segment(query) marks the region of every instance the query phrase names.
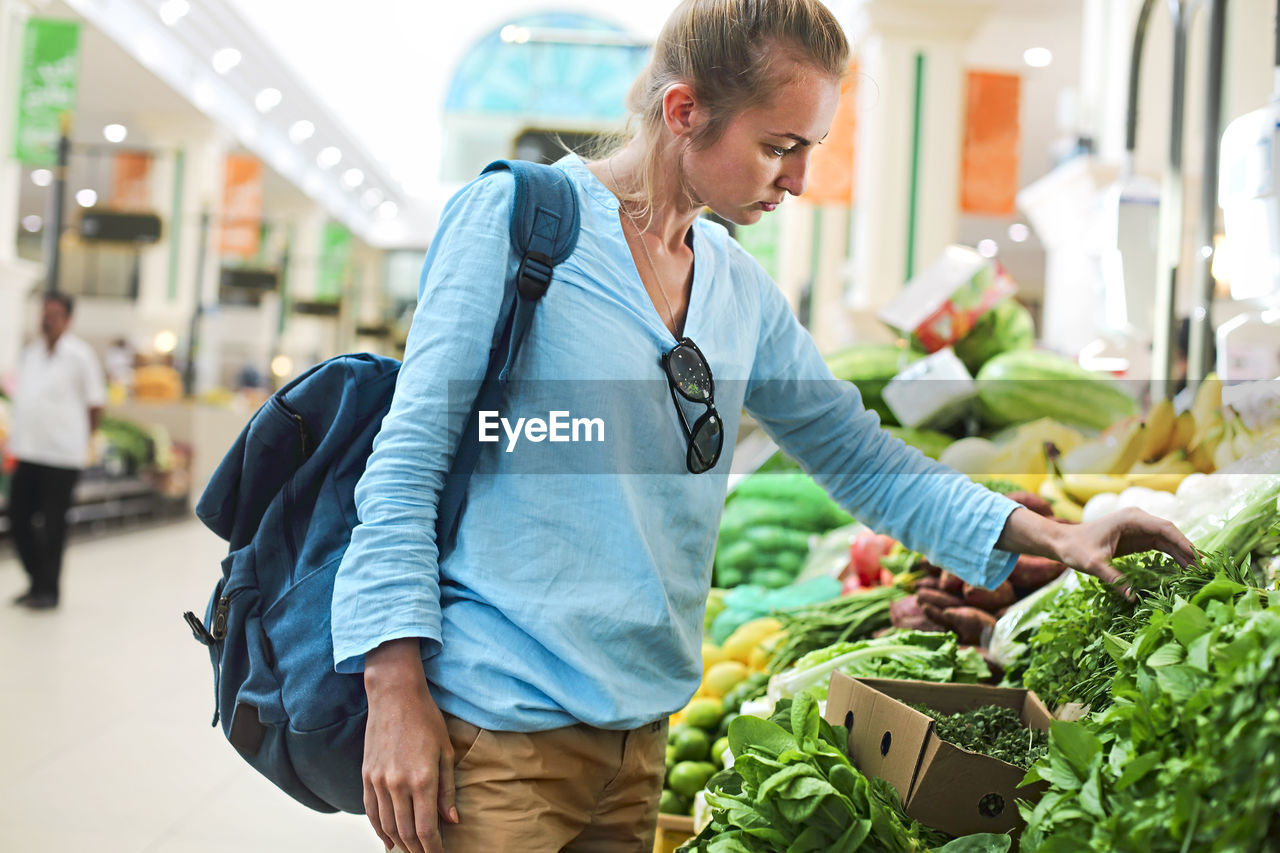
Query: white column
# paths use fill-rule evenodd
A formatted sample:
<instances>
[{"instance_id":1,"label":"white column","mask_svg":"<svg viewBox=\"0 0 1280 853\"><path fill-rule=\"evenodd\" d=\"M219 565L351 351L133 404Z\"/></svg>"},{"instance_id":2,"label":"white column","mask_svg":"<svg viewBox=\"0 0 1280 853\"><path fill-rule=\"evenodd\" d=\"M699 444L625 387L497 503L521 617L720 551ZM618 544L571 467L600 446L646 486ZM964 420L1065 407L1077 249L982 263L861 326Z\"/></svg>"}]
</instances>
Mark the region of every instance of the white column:
<instances>
[{"instance_id":1,"label":"white column","mask_svg":"<svg viewBox=\"0 0 1280 853\"><path fill-rule=\"evenodd\" d=\"M853 226L853 301L861 308L874 311L890 301L907 279L907 256L910 227L911 149L917 53L925 55L913 260L917 272L956 237L958 221L959 165L961 159L966 80L965 47L992 7L990 0L861 0L855 13L854 38L861 73L868 75L867 85L858 85L857 212ZM936 199L956 200L946 204Z\"/></svg>"},{"instance_id":2,"label":"white column","mask_svg":"<svg viewBox=\"0 0 1280 853\"><path fill-rule=\"evenodd\" d=\"M288 286L290 299L311 300L316 297L323 242L323 232L330 218L326 210L314 204L301 209L296 215L295 239L292 247ZM292 361L296 373L338 352L337 321L333 318L293 314L288 317L280 346L282 353Z\"/></svg>"},{"instance_id":3,"label":"white column","mask_svg":"<svg viewBox=\"0 0 1280 853\"><path fill-rule=\"evenodd\" d=\"M29 13L27 5L17 0L0 0L0 381L14 369L26 328L26 297L39 283L44 274L44 266L19 259L16 254L21 166L12 156L24 29Z\"/></svg>"}]
</instances>

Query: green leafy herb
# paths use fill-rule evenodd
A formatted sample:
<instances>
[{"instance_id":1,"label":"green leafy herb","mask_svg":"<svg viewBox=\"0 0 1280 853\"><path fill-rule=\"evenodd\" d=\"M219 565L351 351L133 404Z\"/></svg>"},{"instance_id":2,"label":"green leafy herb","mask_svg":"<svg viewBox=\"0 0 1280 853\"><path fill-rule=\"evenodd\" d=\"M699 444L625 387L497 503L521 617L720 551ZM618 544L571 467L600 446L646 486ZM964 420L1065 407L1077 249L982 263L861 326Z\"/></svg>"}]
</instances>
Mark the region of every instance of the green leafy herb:
<instances>
[{"instance_id":1,"label":"green leafy herb","mask_svg":"<svg viewBox=\"0 0 1280 853\"><path fill-rule=\"evenodd\" d=\"M917 704L910 706L936 720L934 732L940 739L970 751L990 756L1022 768L1028 768L1046 752L1048 747L1048 734L1044 732L1027 728L1016 711L1010 708L991 705L961 713L945 714Z\"/></svg>"},{"instance_id":2,"label":"green leafy herb","mask_svg":"<svg viewBox=\"0 0 1280 853\"><path fill-rule=\"evenodd\" d=\"M1280 849L1280 708L1280 602L1231 578L1237 572L1218 574L1191 596L1177 597L1167 611L1153 610L1147 623L1126 637L1111 636L1106 647L1117 669L1110 689L1114 700L1106 711L1076 723L1055 722L1051 728L1049 753L1028 772L1027 781L1046 780L1050 788L1037 805L1021 807L1028 824L1020 848L1027 853L1066 851L1142 851L1181 853L1188 851L1256 851Z\"/></svg>"},{"instance_id":3,"label":"green leafy herb","mask_svg":"<svg viewBox=\"0 0 1280 853\"><path fill-rule=\"evenodd\" d=\"M867 638L877 631L890 625L889 610L893 602L907 594L904 590L896 586L877 587L827 602L776 614L787 634L786 639L775 652L770 665L771 672L779 672L792 666L805 654L843 642Z\"/></svg>"}]
</instances>

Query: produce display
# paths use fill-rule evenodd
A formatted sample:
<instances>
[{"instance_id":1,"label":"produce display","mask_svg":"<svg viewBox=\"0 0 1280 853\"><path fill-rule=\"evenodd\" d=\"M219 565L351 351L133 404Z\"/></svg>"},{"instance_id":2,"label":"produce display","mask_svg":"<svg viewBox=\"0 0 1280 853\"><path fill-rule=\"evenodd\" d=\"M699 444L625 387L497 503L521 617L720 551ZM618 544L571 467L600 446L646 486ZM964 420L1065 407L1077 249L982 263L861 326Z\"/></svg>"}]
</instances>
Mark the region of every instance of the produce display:
<instances>
[{"instance_id":1,"label":"produce display","mask_svg":"<svg viewBox=\"0 0 1280 853\"><path fill-rule=\"evenodd\" d=\"M890 376L921 356L907 345L852 347L830 358L835 374L857 382L897 438L1046 517L1070 525L1125 506L1139 506L1171 520L1192 539L1202 556L1185 569L1156 551L1115 559L1127 582L1128 594L1044 558L1020 557L1008 579L994 590L975 587L905 546L860 525L819 496L821 489L780 452L730 496L716 558L716 591L708 608L703 684L689 706L674 717L664 810L693 815L697 833L684 849L700 851L888 850L1163 851L1280 849L1280 797L1273 783L1280 766L1280 461L1280 394L1236 391L1209 377L1184 412L1165 400L1142 412L1118 383L1031 347L1026 310L1008 300L954 347L979 380L975 413L949 433L895 427L879 395ZM950 838L913 820L913 798L849 762L844 731L820 720L830 682L834 672L845 676L960 685L997 684L1031 691L1060 717L1046 734L1026 727L1016 712L992 706L949 716L912 703L933 719L931 731L940 739L1020 768L1047 793L1011 804L1026 823L1020 834Z\"/></svg>"}]
</instances>

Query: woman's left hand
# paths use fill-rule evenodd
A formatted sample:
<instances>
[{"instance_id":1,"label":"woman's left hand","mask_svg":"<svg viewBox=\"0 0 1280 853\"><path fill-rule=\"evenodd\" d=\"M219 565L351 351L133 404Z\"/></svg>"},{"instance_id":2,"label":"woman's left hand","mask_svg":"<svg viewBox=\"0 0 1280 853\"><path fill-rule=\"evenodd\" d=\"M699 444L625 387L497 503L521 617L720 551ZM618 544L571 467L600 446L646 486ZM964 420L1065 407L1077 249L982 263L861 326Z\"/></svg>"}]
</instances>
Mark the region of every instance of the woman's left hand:
<instances>
[{"instance_id":1,"label":"woman's left hand","mask_svg":"<svg viewBox=\"0 0 1280 853\"><path fill-rule=\"evenodd\" d=\"M1038 515L1021 506L1011 513L997 545L999 549L1056 559L1073 568L1112 584L1123 584L1123 574L1109 563L1115 557L1152 550L1163 551L1183 567L1194 562L1197 556L1194 546L1172 523L1135 508L1120 510L1089 522L1078 524L1061 523Z\"/></svg>"}]
</instances>

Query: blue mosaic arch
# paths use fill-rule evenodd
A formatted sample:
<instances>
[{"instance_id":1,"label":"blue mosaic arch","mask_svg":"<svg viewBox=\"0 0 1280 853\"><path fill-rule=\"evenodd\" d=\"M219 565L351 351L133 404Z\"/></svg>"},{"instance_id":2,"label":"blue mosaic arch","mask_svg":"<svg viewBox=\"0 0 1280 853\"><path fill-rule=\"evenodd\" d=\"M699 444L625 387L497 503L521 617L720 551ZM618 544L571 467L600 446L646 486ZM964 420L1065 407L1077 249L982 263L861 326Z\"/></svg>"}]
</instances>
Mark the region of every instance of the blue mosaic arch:
<instances>
[{"instance_id":1,"label":"blue mosaic arch","mask_svg":"<svg viewBox=\"0 0 1280 853\"><path fill-rule=\"evenodd\" d=\"M476 114L614 121L625 117L624 99L628 88L648 60L649 50L639 46L536 42L508 43L501 40L501 26L480 39L466 54L455 71L445 99L446 114ZM514 19L507 24L524 27L626 34L626 30L596 16L566 12L543 12Z\"/></svg>"}]
</instances>

